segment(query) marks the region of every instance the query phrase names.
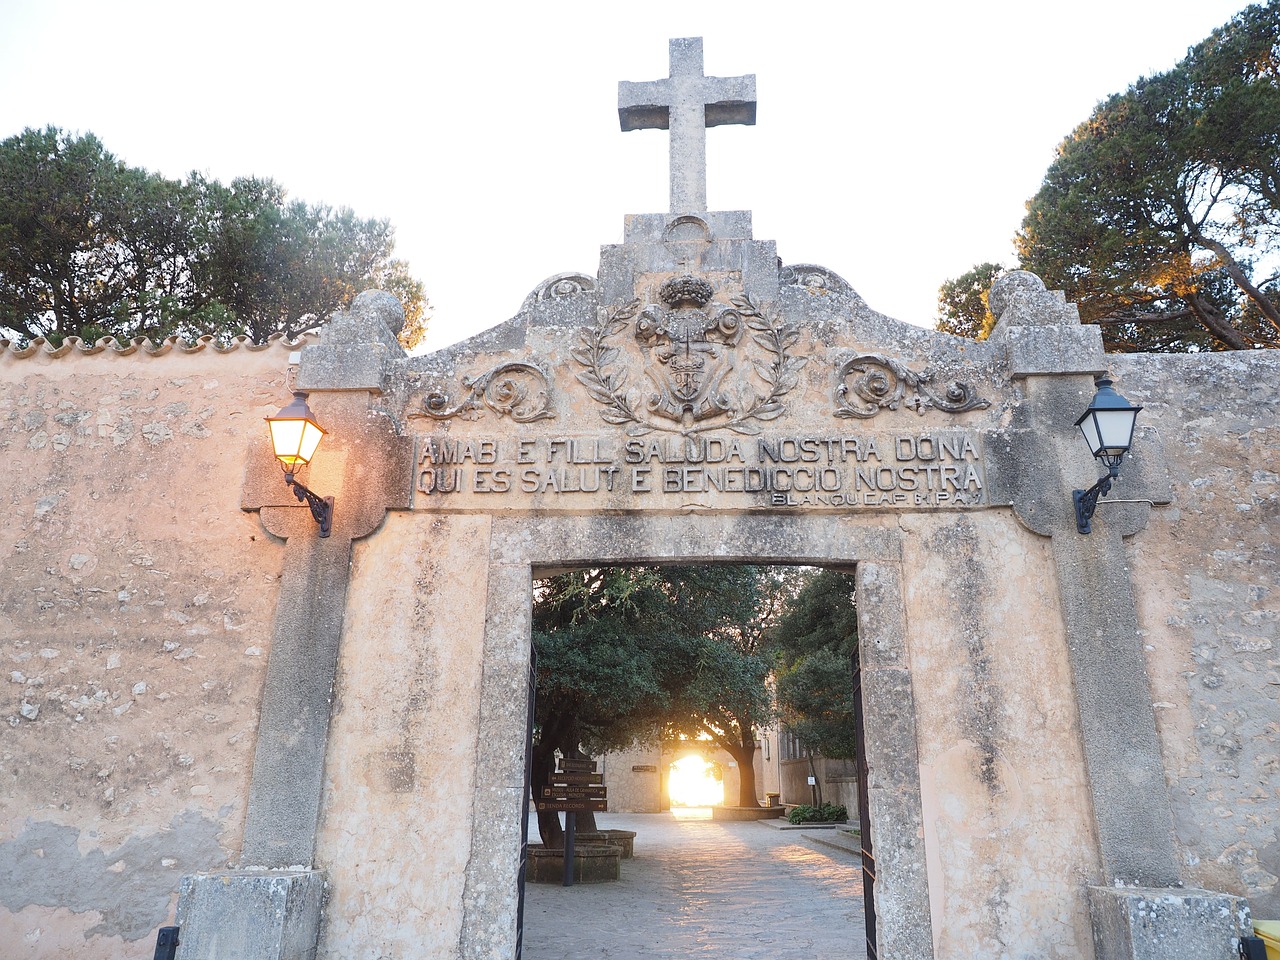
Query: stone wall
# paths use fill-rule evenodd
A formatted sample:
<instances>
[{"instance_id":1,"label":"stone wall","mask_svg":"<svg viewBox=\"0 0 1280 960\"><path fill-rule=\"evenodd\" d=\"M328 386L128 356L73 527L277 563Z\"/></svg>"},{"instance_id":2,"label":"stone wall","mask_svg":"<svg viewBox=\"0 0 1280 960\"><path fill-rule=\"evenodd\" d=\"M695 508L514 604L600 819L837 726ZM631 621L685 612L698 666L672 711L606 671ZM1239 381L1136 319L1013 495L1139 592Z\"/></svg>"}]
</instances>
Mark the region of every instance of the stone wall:
<instances>
[{"instance_id":1,"label":"stone wall","mask_svg":"<svg viewBox=\"0 0 1280 960\"><path fill-rule=\"evenodd\" d=\"M1276 472L1278 362L1274 354L1106 358L1063 300L1021 274L994 300L1002 325L983 345L905 327L871 311L841 279L817 266L778 269L771 245L752 240L740 214L703 225L739 233L700 243L713 296L669 312L656 306L689 242L660 239L666 219L629 221L627 245L606 249L600 279L564 274L533 293L518 317L463 345L413 361L398 351L384 302L364 301L304 350L296 373L321 421L334 427L306 481L337 500L334 540L322 541L269 462L261 419L287 400L291 363L287 349L0 351L0 430L10 522L0 534L0 652L5 658L0 756L0 934L24 956L134 957L170 915L180 876L234 865L318 868L330 883L319 957L423 952L458 960L509 955L514 937L533 580L562 565L677 561L803 563L857 570L871 814L882 946L888 955L1091 957L1090 886L1194 884L1249 898L1260 915L1276 912L1277 839ZM1104 362L1143 411L1144 430L1089 538L1076 533L1069 493L1098 475L1072 427ZM691 316L719 339L700 347L741 401L706 399L705 426L673 426L617 384L668 388L653 344ZM293 813L316 811L317 831Z\"/></svg>"},{"instance_id":2,"label":"stone wall","mask_svg":"<svg viewBox=\"0 0 1280 960\"><path fill-rule=\"evenodd\" d=\"M86 349L71 344L62 351L0 349L0 491L7 519L0 527L0 900L0 942L7 957L132 958L150 954L157 927L170 919L181 876L225 866L238 854L281 564L281 544L263 531L256 516L239 510L247 443L263 431L262 418L287 402L288 349L279 345L220 354L213 349Z\"/></svg>"},{"instance_id":3,"label":"stone wall","mask_svg":"<svg viewBox=\"0 0 1280 960\"><path fill-rule=\"evenodd\" d=\"M857 822L857 782L852 761L835 761L817 757L814 762L822 788L822 802L845 806L852 821ZM781 802L785 804L811 804L813 800L813 789L807 780L812 775L809 760L783 760L779 765Z\"/></svg>"},{"instance_id":4,"label":"stone wall","mask_svg":"<svg viewBox=\"0 0 1280 960\"><path fill-rule=\"evenodd\" d=\"M1153 425L1167 449L1174 499L1172 507L1153 511L1149 527L1127 543L1178 841L1189 883L1247 896L1257 918L1280 918L1280 817L1280 567L1280 355L1266 353L1163 357L1114 357L1114 367L1132 400L1145 405L1141 421Z\"/></svg>"},{"instance_id":5,"label":"stone wall","mask_svg":"<svg viewBox=\"0 0 1280 960\"><path fill-rule=\"evenodd\" d=\"M666 790L668 768L672 759L655 744L637 744L629 749L607 753L601 758L600 767L608 794L608 812L631 813L656 813L670 806Z\"/></svg>"},{"instance_id":6,"label":"stone wall","mask_svg":"<svg viewBox=\"0 0 1280 960\"><path fill-rule=\"evenodd\" d=\"M1090 797L1049 543L1021 527L1011 516L990 512L939 522L917 517L904 518L904 569L911 571L906 595L920 734L920 767L931 904L936 954L942 957L984 956L1034 941L1040 956L1080 956L1091 938L1085 884L1100 871L1089 817ZM1043 911L1045 901L1056 904L1052 918Z\"/></svg>"}]
</instances>

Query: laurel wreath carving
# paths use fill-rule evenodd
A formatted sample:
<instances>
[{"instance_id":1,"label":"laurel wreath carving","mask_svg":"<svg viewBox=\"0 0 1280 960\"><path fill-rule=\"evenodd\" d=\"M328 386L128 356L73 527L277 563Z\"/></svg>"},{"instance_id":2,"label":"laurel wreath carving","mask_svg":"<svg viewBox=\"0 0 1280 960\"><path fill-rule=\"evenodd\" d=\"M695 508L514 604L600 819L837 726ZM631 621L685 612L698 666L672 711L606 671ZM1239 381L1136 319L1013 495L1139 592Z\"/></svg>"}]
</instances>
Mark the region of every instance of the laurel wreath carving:
<instances>
[{"instance_id":1,"label":"laurel wreath carving","mask_svg":"<svg viewBox=\"0 0 1280 960\"><path fill-rule=\"evenodd\" d=\"M725 428L744 435L758 435L761 431L758 421L774 420L786 411L782 398L794 388L808 358L791 356L789 350L800 339L797 328L766 316L747 295L731 298L735 311L750 329L753 342L765 352L766 358L752 358L751 363L755 371L769 388L763 397L747 388L740 395L741 404L729 411L729 419L687 426L660 423L638 412L637 392L628 389L627 372L615 366L621 351L609 341L628 327L640 309L640 301L636 299L612 310L601 309L597 325L580 329L579 345L570 355L585 368L577 377L594 399L602 405L601 416L606 422L624 426L628 436L639 436L654 432L676 433L687 436L715 429Z\"/></svg>"}]
</instances>

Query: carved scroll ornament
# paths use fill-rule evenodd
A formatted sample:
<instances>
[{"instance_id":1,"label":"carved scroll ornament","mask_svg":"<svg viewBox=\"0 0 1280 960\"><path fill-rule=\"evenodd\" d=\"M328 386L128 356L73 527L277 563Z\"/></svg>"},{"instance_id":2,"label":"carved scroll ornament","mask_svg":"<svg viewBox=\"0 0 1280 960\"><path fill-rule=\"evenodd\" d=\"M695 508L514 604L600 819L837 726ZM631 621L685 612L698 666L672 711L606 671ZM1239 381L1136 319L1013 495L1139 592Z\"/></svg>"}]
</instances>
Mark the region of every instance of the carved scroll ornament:
<instances>
[{"instance_id":1,"label":"carved scroll ornament","mask_svg":"<svg viewBox=\"0 0 1280 960\"><path fill-rule=\"evenodd\" d=\"M437 391L428 394L422 401L422 409L410 417L446 420L455 417L473 421L482 417L485 406L500 416L506 416L520 423L555 418L549 407L550 386L546 375L536 366L523 362L507 362L475 377L462 379L466 395L452 406L448 396Z\"/></svg>"},{"instance_id":2,"label":"carved scroll ornament","mask_svg":"<svg viewBox=\"0 0 1280 960\"><path fill-rule=\"evenodd\" d=\"M842 418L872 418L883 409L896 410L902 405L922 416L930 406L950 414L990 407L990 401L979 397L972 386L957 380L950 381L940 393L931 387L933 373L915 373L898 361L876 353L852 357L839 368L836 380L834 416Z\"/></svg>"}]
</instances>

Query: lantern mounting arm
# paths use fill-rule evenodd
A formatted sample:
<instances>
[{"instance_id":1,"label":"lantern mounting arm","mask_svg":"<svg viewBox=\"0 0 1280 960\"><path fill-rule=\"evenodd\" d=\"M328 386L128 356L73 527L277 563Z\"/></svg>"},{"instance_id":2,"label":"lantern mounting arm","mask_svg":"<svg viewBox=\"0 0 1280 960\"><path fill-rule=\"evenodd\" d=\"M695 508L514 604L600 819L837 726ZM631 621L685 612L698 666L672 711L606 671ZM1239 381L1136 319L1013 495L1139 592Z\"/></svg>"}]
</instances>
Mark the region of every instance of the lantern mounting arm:
<instances>
[{"instance_id":1,"label":"lantern mounting arm","mask_svg":"<svg viewBox=\"0 0 1280 960\"><path fill-rule=\"evenodd\" d=\"M333 496L323 497L319 496L297 480L292 472L286 470L285 481L291 488L298 501L307 504L313 518L318 524L320 528L319 536L324 539L331 535L334 500Z\"/></svg>"},{"instance_id":2,"label":"lantern mounting arm","mask_svg":"<svg viewBox=\"0 0 1280 960\"><path fill-rule=\"evenodd\" d=\"M1091 519L1096 510L1099 499L1103 497L1110 491L1113 481L1118 477L1119 459L1109 465L1109 473L1103 476L1088 490L1073 490L1073 499L1077 523L1077 529L1080 534L1091 534Z\"/></svg>"}]
</instances>

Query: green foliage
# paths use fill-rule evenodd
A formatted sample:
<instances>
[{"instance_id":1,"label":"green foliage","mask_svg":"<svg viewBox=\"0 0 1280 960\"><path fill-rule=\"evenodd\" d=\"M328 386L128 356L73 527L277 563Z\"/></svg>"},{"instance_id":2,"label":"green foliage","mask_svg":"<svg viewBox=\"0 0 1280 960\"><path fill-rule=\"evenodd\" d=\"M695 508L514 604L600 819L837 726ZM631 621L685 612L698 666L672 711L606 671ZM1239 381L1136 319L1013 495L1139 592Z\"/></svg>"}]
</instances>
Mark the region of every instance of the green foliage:
<instances>
[{"instance_id":1,"label":"green foliage","mask_svg":"<svg viewBox=\"0 0 1280 960\"><path fill-rule=\"evenodd\" d=\"M851 759L855 758L854 713L856 703L852 682L853 667L857 646L857 616L852 575L831 570L814 571L788 605L770 636L777 656L776 691L782 723L808 748L830 759Z\"/></svg>"},{"instance_id":2,"label":"green foliage","mask_svg":"<svg viewBox=\"0 0 1280 960\"><path fill-rule=\"evenodd\" d=\"M540 582L535 592L533 638L537 659L535 717L534 790L550 766L553 749L573 757L580 746L592 754L624 747L643 737L696 739L707 736L733 756L743 771L751 769L756 748L756 731L775 717L768 678L775 662L764 639L790 582L787 575L768 568L736 565L702 566L620 567L573 571ZM741 777L739 805L757 805L752 777ZM553 844L555 827L550 818L538 818L544 841Z\"/></svg>"},{"instance_id":3,"label":"green foliage","mask_svg":"<svg viewBox=\"0 0 1280 960\"><path fill-rule=\"evenodd\" d=\"M995 318L988 305L987 296L992 283L1006 269L997 264L986 262L975 266L959 277L945 281L939 290L938 302L940 316L935 328L940 331L977 340L985 340L994 326Z\"/></svg>"},{"instance_id":4,"label":"green foliage","mask_svg":"<svg viewBox=\"0 0 1280 960\"><path fill-rule=\"evenodd\" d=\"M740 713L749 725L769 719L770 700L765 681L771 661L749 641L748 629L758 615L762 570L741 566L599 568L562 574L540 583L533 612L533 638L538 660L536 724L566 750L582 744L593 752L626 747L638 738L659 733L694 736L716 723L722 733Z\"/></svg>"},{"instance_id":5,"label":"green foliage","mask_svg":"<svg viewBox=\"0 0 1280 960\"><path fill-rule=\"evenodd\" d=\"M1280 0L1247 8L1197 46L1171 71L1141 80L1105 101L1064 141L1028 211L1016 241L1022 265L1079 304L1083 320L1101 324L1108 349L1172 351L1280 346L1280 292L1276 270L1280 249Z\"/></svg>"},{"instance_id":6,"label":"green foliage","mask_svg":"<svg viewBox=\"0 0 1280 960\"><path fill-rule=\"evenodd\" d=\"M73 334L83 339L214 335L224 340L245 333L259 342L277 331L293 336L317 326L362 290L372 287L393 291L406 306L406 346L422 337L428 305L421 285L393 255L394 233L387 220L358 219L352 211L288 201L283 187L267 179L241 178L226 186L195 173L182 183L119 162L91 133L77 137L50 126L0 141L0 327L26 340L43 336L56 343Z\"/></svg>"},{"instance_id":7,"label":"green foliage","mask_svg":"<svg viewBox=\"0 0 1280 960\"><path fill-rule=\"evenodd\" d=\"M819 807L806 804L797 805L786 815L791 824L817 823L840 823L848 821L848 812L845 806L827 803L823 803Z\"/></svg>"}]
</instances>

